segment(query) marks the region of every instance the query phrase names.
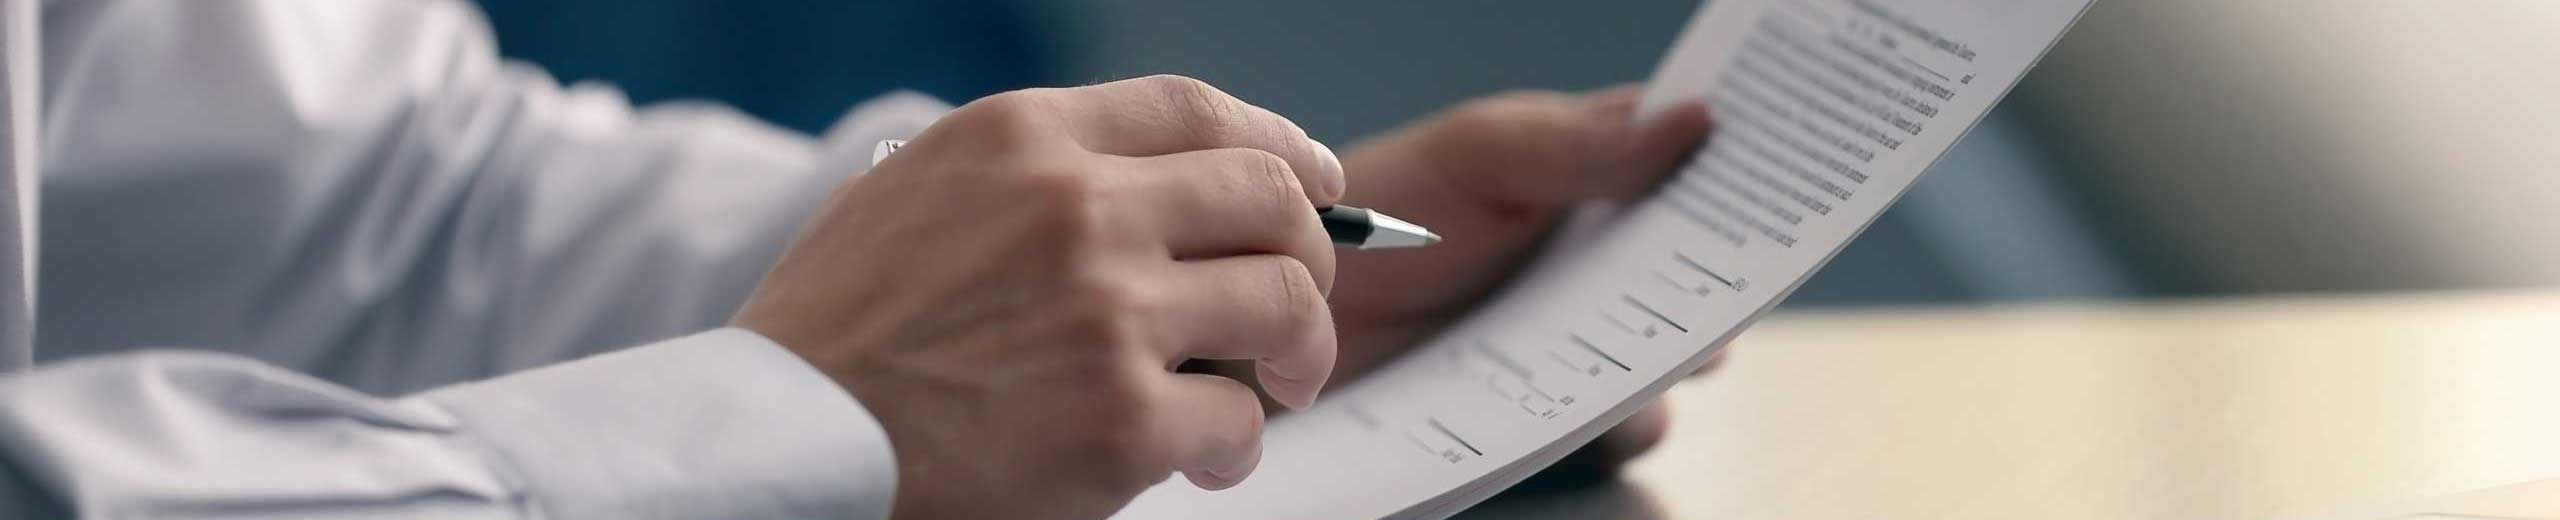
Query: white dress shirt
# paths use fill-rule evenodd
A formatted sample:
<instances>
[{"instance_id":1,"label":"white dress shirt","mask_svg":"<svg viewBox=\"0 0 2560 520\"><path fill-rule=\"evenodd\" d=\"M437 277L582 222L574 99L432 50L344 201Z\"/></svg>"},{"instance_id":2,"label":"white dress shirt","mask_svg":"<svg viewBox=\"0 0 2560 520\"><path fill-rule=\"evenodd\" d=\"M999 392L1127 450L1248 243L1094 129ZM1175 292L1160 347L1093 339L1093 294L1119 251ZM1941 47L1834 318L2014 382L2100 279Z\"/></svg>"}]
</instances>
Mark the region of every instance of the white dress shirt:
<instances>
[{"instance_id":1,"label":"white dress shirt","mask_svg":"<svg viewBox=\"0 0 2560 520\"><path fill-rule=\"evenodd\" d=\"M637 110L607 86L561 86L537 69L500 60L480 14L460 0L40 0L0 0L0 54L6 54L7 178L0 230L0 375L0 517L509 518L881 518L894 495L895 465L884 431L857 401L794 355L749 331L718 328L831 187L866 168L870 143L915 133L948 108L921 96L890 96L858 108L822 140L795 135L714 105L676 104Z\"/></svg>"}]
</instances>

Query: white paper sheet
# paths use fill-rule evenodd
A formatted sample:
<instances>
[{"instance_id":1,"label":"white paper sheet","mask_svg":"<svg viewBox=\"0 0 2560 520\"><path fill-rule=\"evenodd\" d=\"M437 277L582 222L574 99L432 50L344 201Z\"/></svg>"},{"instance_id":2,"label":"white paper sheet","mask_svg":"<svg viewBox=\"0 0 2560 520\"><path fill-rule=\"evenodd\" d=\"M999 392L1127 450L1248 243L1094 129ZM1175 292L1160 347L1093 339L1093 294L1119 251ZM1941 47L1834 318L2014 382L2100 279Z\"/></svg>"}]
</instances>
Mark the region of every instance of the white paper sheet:
<instances>
[{"instance_id":1,"label":"white paper sheet","mask_svg":"<svg viewBox=\"0 0 2560 520\"><path fill-rule=\"evenodd\" d=\"M1268 425L1263 466L1240 486L1222 492L1204 492L1177 478L1144 493L1120 518L1440 518L1472 505L1578 448L1655 398L1795 288L1875 218L1997 102L2088 7L2091 0L1720 0L1699 11L1654 76L1642 113L1651 115L1680 100L1707 100L1716 116L1717 133L1675 180L1595 233L1553 252L1494 301L1432 341L1353 384L1327 393L1314 409L1280 417Z\"/></svg>"}]
</instances>

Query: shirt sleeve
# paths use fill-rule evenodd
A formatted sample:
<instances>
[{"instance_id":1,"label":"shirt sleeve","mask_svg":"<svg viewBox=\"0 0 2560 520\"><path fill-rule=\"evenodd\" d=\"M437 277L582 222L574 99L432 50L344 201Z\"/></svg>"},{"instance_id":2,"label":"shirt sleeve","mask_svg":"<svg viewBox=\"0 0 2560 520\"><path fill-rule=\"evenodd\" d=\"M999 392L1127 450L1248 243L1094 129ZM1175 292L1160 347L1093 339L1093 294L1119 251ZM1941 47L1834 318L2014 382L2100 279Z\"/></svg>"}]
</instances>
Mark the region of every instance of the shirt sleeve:
<instances>
[{"instance_id":1,"label":"shirt sleeve","mask_svg":"<svg viewBox=\"0 0 2560 520\"><path fill-rule=\"evenodd\" d=\"M850 395L794 355L750 331L723 329L399 399L380 399L239 357L198 352L152 351L69 361L0 379L0 518L565 518L670 519L727 518L886 518L895 489L895 462L883 429Z\"/></svg>"},{"instance_id":2,"label":"shirt sleeve","mask_svg":"<svg viewBox=\"0 0 2560 520\"><path fill-rule=\"evenodd\" d=\"M0 518L112 517L337 518L730 518L881 517L894 493L892 450L864 407L797 358L752 333L726 329L652 342L717 327L766 269L802 219L834 187L865 169L871 142L920 130L947 107L922 96L892 95L856 108L823 139L782 131L721 106L688 102L637 108L609 86L563 85L535 67L503 61L477 12L461 0L80 0L42 3L42 252L38 368L0 379ZM135 345L183 345L207 350L126 353Z\"/></svg>"},{"instance_id":3,"label":"shirt sleeve","mask_svg":"<svg viewBox=\"0 0 2560 520\"><path fill-rule=\"evenodd\" d=\"M948 108L920 94L887 95L853 108L823 137L787 131L718 104L677 101L637 106L609 84L560 81L533 65L503 60L480 12L463 0L83 0L46 3L42 12L44 132L39 362L120 351L141 344L223 350L377 395L404 395L721 326L783 250L793 233L834 188L867 170L874 142L913 135Z\"/></svg>"}]
</instances>

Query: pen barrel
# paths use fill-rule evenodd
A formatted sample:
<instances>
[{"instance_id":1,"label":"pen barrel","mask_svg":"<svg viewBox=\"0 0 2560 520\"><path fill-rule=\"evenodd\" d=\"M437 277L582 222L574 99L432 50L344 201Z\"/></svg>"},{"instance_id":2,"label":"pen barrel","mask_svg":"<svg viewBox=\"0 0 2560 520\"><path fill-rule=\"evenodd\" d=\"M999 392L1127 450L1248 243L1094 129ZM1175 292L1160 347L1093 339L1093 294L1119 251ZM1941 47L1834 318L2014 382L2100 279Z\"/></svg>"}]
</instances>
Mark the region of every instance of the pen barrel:
<instances>
[{"instance_id":1,"label":"pen barrel","mask_svg":"<svg viewBox=\"0 0 2560 520\"><path fill-rule=\"evenodd\" d=\"M1334 244L1358 247L1365 244L1375 230L1370 212L1365 209L1341 206L1318 209L1319 218L1324 229Z\"/></svg>"}]
</instances>

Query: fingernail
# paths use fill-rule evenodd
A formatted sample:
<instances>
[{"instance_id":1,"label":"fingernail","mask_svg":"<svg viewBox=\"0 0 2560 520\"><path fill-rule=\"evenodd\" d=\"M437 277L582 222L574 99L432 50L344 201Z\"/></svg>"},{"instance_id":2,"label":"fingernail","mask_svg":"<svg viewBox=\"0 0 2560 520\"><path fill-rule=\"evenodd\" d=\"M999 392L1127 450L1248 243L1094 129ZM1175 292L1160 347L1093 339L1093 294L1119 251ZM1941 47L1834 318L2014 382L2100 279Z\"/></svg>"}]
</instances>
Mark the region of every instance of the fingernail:
<instances>
[{"instance_id":1,"label":"fingernail","mask_svg":"<svg viewBox=\"0 0 2560 520\"><path fill-rule=\"evenodd\" d=\"M1639 97L1611 97L1597 100L1589 104L1587 108L1591 113L1609 123L1628 126L1634 126L1634 113L1640 101Z\"/></svg>"},{"instance_id":2,"label":"fingernail","mask_svg":"<svg viewBox=\"0 0 2560 520\"><path fill-rule=\"evenodd\" d=\"M1320 141L1311 138L1307 140L1319 158L1324 161L1332 171L1344 173L1325 177L1325 185L1320 188L1324 194L1324 199L1337 201L1347 193L1347 173L1343 169L1342 163L1333 150Z\"/></svg>"},{"instance_id":3,"label":"fingernail","mask_svg":"<svg viewBox=\"0 0 2560 520\"><path fill-rule=\"evenodd\" d=\"M1231 488L1241 481L1237 479L1222 475L1216 471L1205 471L1188 472L1184 474L1196 486L1204 490L1215 491Z\"/></svg>"},{"instance_id":4,"label":"fingernail","mask_svg":"<svg viewBox=\"0 0 2560 520\"><path fill-rule=\"evenodd\" d=\"M1302 410L1311 407L1321 390L1320 386L1308 380L1293 378L1278 372L1267 364L1260 364L1257 368L1259 377L1265 390L1271 394L1273 399L1290 408Z\"/></svg>"},{"instance_id":5,"label":"fingernail","mask_svg":"<svg viewBox=\"0 0 2560 520\"><path fill-rule=\"evenodd\" d=\"M1263 457L1263 446L1259 441L1250 445L1251 452L1241 460L1239 467L1231 468L1225 471L1213 470L1204 472L1213 480L1216 487L1210 490L1220 490L1234 487L1249 477L1255 471Z\"/></svg>"}]
</instances>

